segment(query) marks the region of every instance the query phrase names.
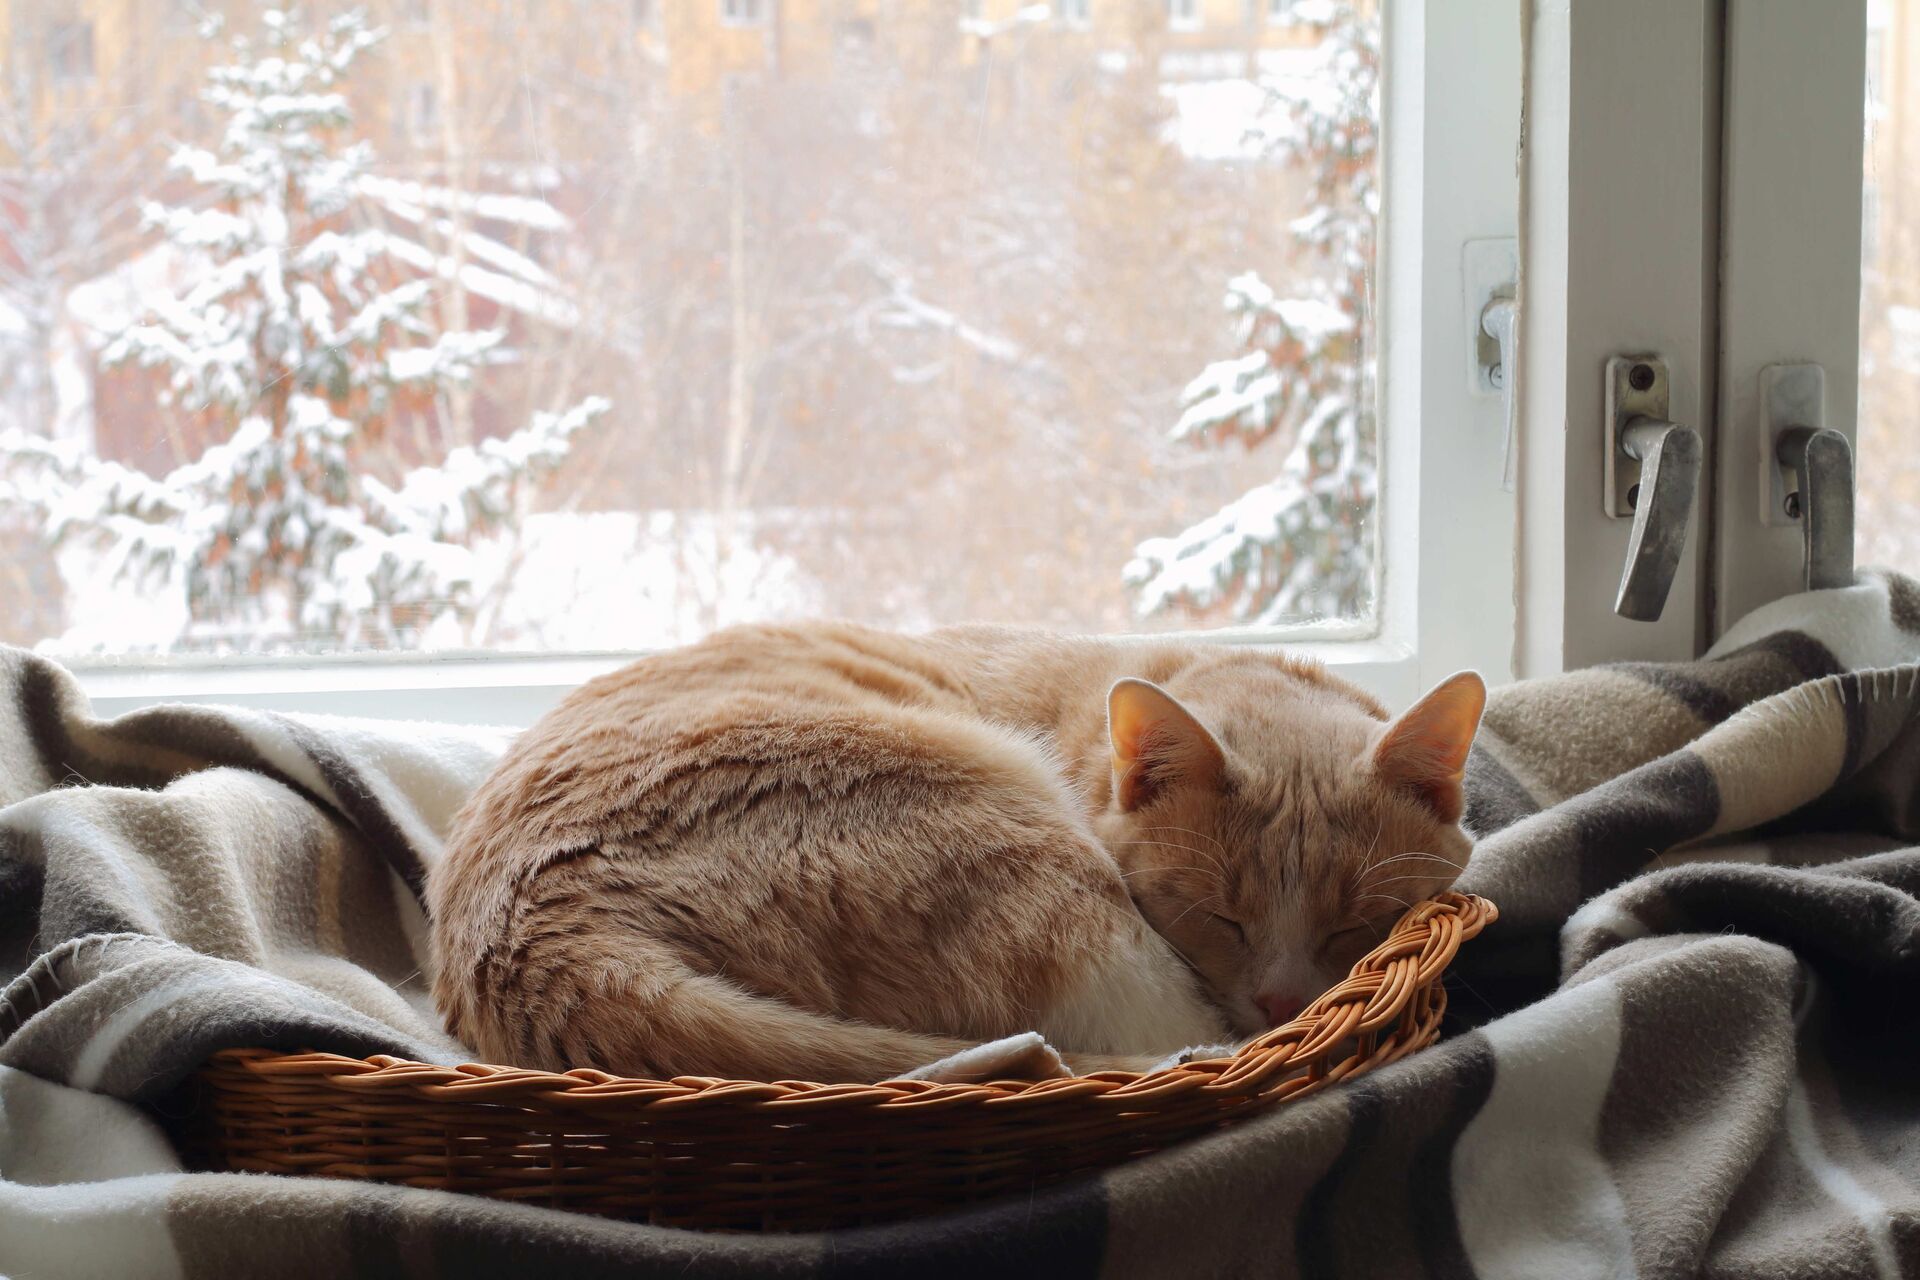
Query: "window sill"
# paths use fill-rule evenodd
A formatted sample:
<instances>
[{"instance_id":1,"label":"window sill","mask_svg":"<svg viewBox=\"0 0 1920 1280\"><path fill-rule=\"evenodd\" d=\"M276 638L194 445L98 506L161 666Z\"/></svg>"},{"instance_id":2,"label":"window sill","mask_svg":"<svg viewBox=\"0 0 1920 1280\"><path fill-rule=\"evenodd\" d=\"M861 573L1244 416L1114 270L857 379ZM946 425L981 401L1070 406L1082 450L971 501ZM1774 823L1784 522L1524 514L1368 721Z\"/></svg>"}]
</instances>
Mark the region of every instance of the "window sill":
<instances>
[{"instance_id":1,"label":"window sill","mask_svg":"<svg viewBox=\"0 0 1920 1280\"><path fill-rule=\"evenodd\" d=\"M98 716L111 717L160 703L220 704L286 712L516 727L526 727L582 682L628 664L635 653L557 656L446 656L235 663L216 666L75 666L74 672ZM1411 702L1420 689L1413 654L1405 646L1382 640L1290 640L1243 631L1220 637L1227 642L1272 645L1296 656L1318 660L1397 708Z\"/></svg>"}]
</instances>

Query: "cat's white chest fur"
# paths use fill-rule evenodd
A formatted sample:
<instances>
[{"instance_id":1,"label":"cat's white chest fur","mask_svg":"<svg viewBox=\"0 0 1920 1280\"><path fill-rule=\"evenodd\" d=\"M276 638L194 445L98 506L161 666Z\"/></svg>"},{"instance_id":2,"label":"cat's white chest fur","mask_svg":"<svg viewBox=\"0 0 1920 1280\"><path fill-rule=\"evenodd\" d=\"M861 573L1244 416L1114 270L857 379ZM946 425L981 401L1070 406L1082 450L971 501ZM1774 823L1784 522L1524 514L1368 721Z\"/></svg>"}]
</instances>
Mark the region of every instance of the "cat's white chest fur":
<instances>
[{"instance_id":1,"label":"cat's white chest fur","mask_svg":"<svg viewBox=\"0 0 1920 1280\"><path fill-rule=\"evenodd\" d=\"M1037 1028L1053 1046L1070 1053L1135 1054L1172 1053L1190 1046L1220 1044L1234 1037L1221 1011L1204 997L1198 979L1161 935L1139 918L1118 925L1111 945L1089 955L1053 1005L1041 1013Z\"/></svg>"}]
</instances>

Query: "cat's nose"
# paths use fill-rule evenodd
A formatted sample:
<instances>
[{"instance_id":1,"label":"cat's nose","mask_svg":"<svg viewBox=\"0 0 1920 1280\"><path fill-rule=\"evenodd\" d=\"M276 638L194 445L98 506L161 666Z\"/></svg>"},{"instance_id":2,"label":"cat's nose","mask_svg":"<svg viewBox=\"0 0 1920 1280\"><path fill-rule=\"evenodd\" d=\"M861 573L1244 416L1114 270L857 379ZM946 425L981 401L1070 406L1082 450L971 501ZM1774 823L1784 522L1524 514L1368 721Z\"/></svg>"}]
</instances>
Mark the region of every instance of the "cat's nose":
<instances>
[{"instance_id":1,"label":"cat's nose","mask_svg":"<svg viewBox=\"0 0 1920 1280\"><path fill-rule=\"evenodd\" d=\"M1256 997L1255 1002L1267 1019L1270 1027L1278 1027L1293 1020L1304 1006L1302 1001L1294 997L1277 994L1264 994Z\"/></svg>"}]
</instances>

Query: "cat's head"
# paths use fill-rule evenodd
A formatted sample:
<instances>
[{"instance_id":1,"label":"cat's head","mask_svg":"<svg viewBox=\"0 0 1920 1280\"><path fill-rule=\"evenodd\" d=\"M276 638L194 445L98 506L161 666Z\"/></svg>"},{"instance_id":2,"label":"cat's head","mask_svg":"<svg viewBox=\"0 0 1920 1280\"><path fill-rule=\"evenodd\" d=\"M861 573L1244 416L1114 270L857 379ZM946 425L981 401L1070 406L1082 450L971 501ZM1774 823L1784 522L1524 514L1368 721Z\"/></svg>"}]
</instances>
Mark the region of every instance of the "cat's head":
<instances>
[{"instance_id":1,"label":"cat's head","mask_svg":"<svg viewBox=\"0 0 1920 1280\"><path fill-rule=\"evenodd\" d=\"M1468 859L1472 843L1461 827L1463 770L1485 701L1485 683L1470 671L1443 681L1397 720L1388 721L1373 700L1315 671L1307 680L1293 664L1239 660L1213 664L1175 676L1166 688L1141 680L1121 680L1109 693L1108 714L1113 776L1112 800L1097 825L1144 917L1192 964L1236 1027L1248 1035L1279 1024L1336 982L1385 935L1408 906L1449 887Z\"/></svg>"}]
</instances>

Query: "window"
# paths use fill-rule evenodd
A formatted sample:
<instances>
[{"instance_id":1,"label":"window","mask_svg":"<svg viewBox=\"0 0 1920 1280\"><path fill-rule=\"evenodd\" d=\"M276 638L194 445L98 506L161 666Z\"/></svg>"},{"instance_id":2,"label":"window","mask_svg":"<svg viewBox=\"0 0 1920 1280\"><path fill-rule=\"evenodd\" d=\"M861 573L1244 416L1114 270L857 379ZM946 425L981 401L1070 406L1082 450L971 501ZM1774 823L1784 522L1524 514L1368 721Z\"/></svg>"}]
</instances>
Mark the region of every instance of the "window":
<instances>
[{"instance_id":1,"label":"window","mask_svg":"<svg viewBox=\"0 0 1920 1280\"><path fill-rule=\"evenodd\" d=\"M430 142L436 140L439 127L438 93L434 84L416 83L408 87L406 99L406 123L410 136L417 142Z\"/></svg>"},{"instance_id":2,"label":"window","mask_svg":"<svg viewBox=\"0 0 1920 1280\"><path fill-rule=\"evenodd\" d=\"M1296 0L1264 0L1266 17L1268 23L1276 25L1285 25L1294 22L1294 12Z\"/></svg>"},{"instance_id":3,"label":"window","mask_svg":"<svg viewBox=\"0 0 1920 1280\"><path fill-rule=\"evenodd\" d=\"M1454 529L1495 537L1463 592L1503 600L1497 401L1450 377L1445 398L1406 404L1380 382L1382 324L1424 324L1423 293L1457 292L1461 228L1511 228L1518 41L1489 55L1513 73L1505 88L1479 67L1498 128L1400 135L1439 172L1487 174L1493 196L1452 223L1436 217L1455 189L1435 182L1402 230L1395 287L1382 292L1381 75L1393 28L1366 2L1312 5L1272 47L1167 49L1150 30L1086 42L1006 38L981 76L979 43L951 41L952 9L860 27L860 58L831 18L794 17L784 37L641 51L623 36L647 7L578 6L573 24L461 22L461 110L449 121L428 31L386 30L376 69L354 60L338 85L317 86L243 22L251 46L161 37L143 74L190 87L250 56L270 68L259 103L208 104L202 145L272 150L300 173L304 205L277 209L167 173L168 120L152 120L148 197L188 211L128 253L67 282L95 345L50 381L78 388L68 412L0 433L0 538L25 574L1 578L1 630L75 661L136 664L95 687L269 691L513 686L744 621L827 614L904 627L995 620L1101 632L1201 631L1239 642L1295 636L1402 699L1421 678L1420 564L1442 564ZM284 293L218 295L208 267L274 242L288 252ZM1091 23L1090 0L1008 9L1006 29ZM1475 522L1414 498L1443 464ZM720 0L715 25L766 24L772 0ZM321 39L344 5L313 5L287 39ZM1410 434L1431 420L1467 444L1423 457ZM436 145L384 156L364 140L398 136ZM1075 85L1072 112L1033 86ZM1461 0L1477 20L1507 9L1499 0ZM1441 75L1404 91L1460 95ZM1197 0L1169 14L1197 24Z\"/></svg>"},{"instance_id":4,"label":"window","mask_svg":"<svg viewBox=\"0 0 1920 1280\"><path fill-rule=\"evenodd\" d=\"M1062 25L1083 28L1091 25L1091 0L1058 0L1056 12Z\"/></svg>"},{"instance_id":5,"label":"window","mask_svg":"<svg viewBox=\"0 0 1920 1280\"><path fill-rule=\"evenodd\" d=\"M1907 158L1920 134L1912 74L1920 47L1920 5L1913 0L1883 0L1868 7L1863 205L1859 326L1860 362L1856 472L1859 494L1855 520L1856 556L1861 563L1910 568L1920 564L1920 282L1920 185Z\"/></svg>"},{"instance_id":6,"label":"window","mask_svg":"<svg viewBox=\"0 0 1920 1280\"><path fill-rule=\"evenodd\" d=\"M47 37L47 64L52 80L65 83L92 81L95 75L93 24L89 22L68 21L51 24Z\"/></svg>"},{"instance_id":7,"label":"window","mask_svg":"<svg viewBox=\"0 0 1920 1280\"><path fill-rule=\"evenodd\" d=\"M1198 30L1201 25L1201 17L1198 0L1167 0L1168 25L1177 30Z\"/></svg>"},{"instance_id":8,"label":"window","mask_svg":"<svg viewBox=\"0 0 1920 1280\"><path fill-rule=\"evenodd\" d=\"M1870 25L1867 34L1865 58L1866 73L1867 113L1869 120L1886 118L1889 110L1886 80L1889 70L1887 59L1887 31L1885 26Z\"/></svg>"}]
</instances>

